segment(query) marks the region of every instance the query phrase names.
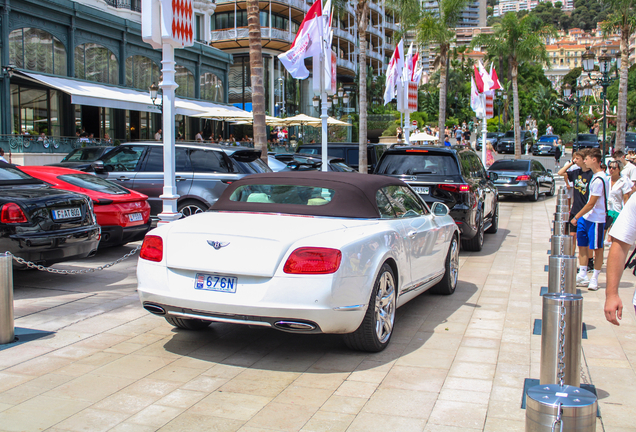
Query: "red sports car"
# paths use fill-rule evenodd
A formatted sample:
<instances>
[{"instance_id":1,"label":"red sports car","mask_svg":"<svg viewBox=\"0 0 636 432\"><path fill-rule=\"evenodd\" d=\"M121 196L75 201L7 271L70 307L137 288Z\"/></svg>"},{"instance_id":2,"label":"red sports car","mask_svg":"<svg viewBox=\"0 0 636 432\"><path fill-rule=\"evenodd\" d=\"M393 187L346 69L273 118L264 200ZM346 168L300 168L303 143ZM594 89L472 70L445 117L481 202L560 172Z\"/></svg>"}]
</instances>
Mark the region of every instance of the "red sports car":
<instances>
[{"instance_id":1,"label":"red sports car","mask_svg":"<svg viewBox=\"0 0 636 432\"><path fill-rule=\"evenodd\" d=\"M146 195L127 189L112 182L91 174L71 169L47 166L23 166L18 168L28 174L45 182L58 189L82 193L88 196L92 199L97 222L101 227L101 236L100 247L121 245L126 243L143 239L146 233L150 228L150 208Z\"/></svg>"}]
</instances>

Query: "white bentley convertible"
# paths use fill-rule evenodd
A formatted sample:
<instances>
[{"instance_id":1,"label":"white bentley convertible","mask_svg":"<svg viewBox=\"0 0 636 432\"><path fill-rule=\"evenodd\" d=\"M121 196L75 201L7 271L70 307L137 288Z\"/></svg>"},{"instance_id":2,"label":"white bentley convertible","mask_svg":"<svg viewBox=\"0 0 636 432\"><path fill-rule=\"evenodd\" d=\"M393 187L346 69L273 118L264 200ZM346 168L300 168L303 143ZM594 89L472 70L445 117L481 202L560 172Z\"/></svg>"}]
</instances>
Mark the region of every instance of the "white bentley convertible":
<instances>
[{"instance_id":1,"label":"white bentley convertible","mask_svg":"<svg viewBox=\"0 0 636 432\"><path fill-rule=\"evenodd\" d=\"M453 294L458 280L459 231L444 204L436 203L431 209L402 181L390 177L349 173L287 172L251 175L231 184L210 211L160 226L145 237L137 270L139 295L144 308L180 328L201 330L213 322L221 322L265 326L289 332L344 334L346 342L351 348L368 351L379 351L387 347L393 331L396 309L431 287L441 294Z\"/></svg>"}]
</instances>

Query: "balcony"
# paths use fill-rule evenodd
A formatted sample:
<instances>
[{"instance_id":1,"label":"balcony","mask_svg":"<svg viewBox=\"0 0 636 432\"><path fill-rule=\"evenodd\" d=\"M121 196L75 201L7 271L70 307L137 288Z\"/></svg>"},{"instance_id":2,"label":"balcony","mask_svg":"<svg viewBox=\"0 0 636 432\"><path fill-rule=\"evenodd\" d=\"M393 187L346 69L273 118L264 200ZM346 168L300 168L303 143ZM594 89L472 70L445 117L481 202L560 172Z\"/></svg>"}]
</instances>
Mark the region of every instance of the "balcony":
<instances>
[{"instance_id":1,"label":"balcony","mask_svg":"<svg viewBox=\"0 0 636 432\"><path fill-rule=\"evenodd\" d=\"M333 28L334 34L337 37L352 42L354 41L354 36L347 31L339 28Z\"/></svg>"},{"instance_id":2,"label":"balcony","mask_svg":"<svg viewBox=\"0 0 636 432\"><path fill-rule=\"evenodd\" d=\"M213 42L236 39L249 39L249 31L247 27L242 27L234 29L215 30L211 31L210 41ZM261 37L268 39L277 39L291 43L295 35L288 31L274 28L262 27L261 30Z\"/></svg>"},{"instance_id":3,"label":"balcony","mask_svg":"<svg viewBox=\"0 0 636 432\"><path fill-rule=\"evenodd\" d=\"M352 62L345 59L339 58L337 58L337 66L340 67L348 69L354 72L356 71L356 65Z\"/></svg>"},{"instance_id":4,"label":"balcony","mask_svg":"<svg viewBox=\"0 0 636 432\"><path fill-rule=\"evenodd\" d=\"M368 32L379 37L384 38L384 34L382 30L380 28L373 26L369 25L368 27L367 25L367 32Z\"/></svg>"},{"instance_id":5,"label":"balcony","mask_svg":"<svg viewBox=\"0 0 636 432\"><path fill-rule=\"evenodd\" d=\"M113 7L121 9L125 9L137 12L141 12L141 0L105 0L106 4Z\"/></svg>"},{"instance_id":6,"label":"balcony","mask_svg":"<svg viewBox=\"0 0 636 432\"><path fill-rule=\"evenodd\" d=\"M384 12L379 4L372 1L369 2L368 3L369 9L370 9L377 12L382 14Z\"/></svg>"},{"instance_id":7,"label":"balcony","mask_svg":"<svg viewBox=\"0 0 636 432\"><path fill-rule=\"evenodd\" d=\"M381 62L385 61L384 60L383 56L379 53L375 51L371 50L367 50L367 57L372 58Z\"/></svg>"},{"instance_id":8,"label":"balcony","mask_svg":"<svg viewBox=\"0 0 636 432\"><path fill-rule=\"evenodd\" d=\"M385 21L384 25L385 29L389 29L395 31L399 30L398 29L398 25L396 23Z\"/></svg>"},{"instance_id":9,"label":"balcony","mask_svg":"<svg viewBox=\"0 0 636 432\"><path fill-rule=\"evenodd\" d=\"M272 0L278 3L287 4L290 6L303 11L306 12L308 11L311 5L302 0ZM216 0L216 4L220 4L235 3L235 0ZM244 3L244 1L239 1L239 3Z\"/></svg>"}]
</instances>

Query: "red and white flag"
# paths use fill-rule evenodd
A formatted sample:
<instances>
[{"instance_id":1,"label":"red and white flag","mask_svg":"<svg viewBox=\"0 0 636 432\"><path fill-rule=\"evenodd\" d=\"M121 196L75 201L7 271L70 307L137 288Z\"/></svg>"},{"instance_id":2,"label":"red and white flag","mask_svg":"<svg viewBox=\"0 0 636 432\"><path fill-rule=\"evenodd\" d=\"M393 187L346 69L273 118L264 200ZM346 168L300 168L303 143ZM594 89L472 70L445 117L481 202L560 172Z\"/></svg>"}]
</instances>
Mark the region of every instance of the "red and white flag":
<instances>
[{"instance_id":1,"label":"red and white flag","mask_svg":"<svg viewBox=\"0 0 636 432\"><path fill-rule=\"evenodd\" d=\"M484 93L482 92L489 91L493 87L494 83L487 71L485 69L480 60L477 65L474 65L474 77L477 89L479 93Z\"/></svg>"},{"instance_id":2,"label":"red and white flag","mask_svg":"<svg viewBox=\"0 0 636 432\"><path fill-rule=\"evenodd\" d=\"M491 80L493 81L493 85L490 90L494 90L501 89L502 87L495 69L494 68L492 64L491 63L490 74Z\"/></svg>"},{"instance_id":3,"label":"red and white flag","mask_svg":"<svg viewBox=\"0 0 636 432\"><path fill-rule=\"evenodd\" d=\"M402 78L403 82L407 83L411 80L413 72L413 44L412 42L405 56L404 65L405 66L402 72Z\"/></svg>"},{"instance_id":4,"label":"red and white flag","mask_svg":"<svg viewBox=\"0 0 636 432\"><path fill-rule=\"evenodd\" d=\"M476 84L476 80L471 76L471 88L470 101L470 105L475 114L477 118L483 118L484 113L484 109L482 99L479 93L478 88Z\"/></svg>"},{"instance_id":5,"label":"red and white flag","mask_svg":"<svg viewBox=\"0 0 636 432\"><path fill-rule=\"evenodd\" d=\"M403 41L400 41L397 45L388 65L386 75L384 99L384 105L388 104L391 100L395 98L395 87L397 83L398 75L402 73L404 64Z\"/></svg>"},{"instance_id":6,"label":"red and white flag","mask_svg":"<svg viewBox=\"0 0 636 432\"><path fill-rule=\"evenodd\" d=\"M417 82L419 82L419 78L418 80L415 79L417 70L418 70L419 52L417 52L413 55L412 62L412 73L411 80ZM420 71L420 75L421 77L421 73Z\"/></svg>"},{"instance_id":7,"label":"red and white flag","mask_svg":"<svg viewBox=\"0 0 636 432\"><path fill-rule=\"evenodd\" d=\"M309 71L305 68L304 60L315 55L319 55L322 52L321 45L324 24L322 20L322 5L321 0L316 0L301 23L295 39L292 44L290 50L279 55L278 58L294 79L306 79L309 75Z\"/></svg>"}]
</instances>

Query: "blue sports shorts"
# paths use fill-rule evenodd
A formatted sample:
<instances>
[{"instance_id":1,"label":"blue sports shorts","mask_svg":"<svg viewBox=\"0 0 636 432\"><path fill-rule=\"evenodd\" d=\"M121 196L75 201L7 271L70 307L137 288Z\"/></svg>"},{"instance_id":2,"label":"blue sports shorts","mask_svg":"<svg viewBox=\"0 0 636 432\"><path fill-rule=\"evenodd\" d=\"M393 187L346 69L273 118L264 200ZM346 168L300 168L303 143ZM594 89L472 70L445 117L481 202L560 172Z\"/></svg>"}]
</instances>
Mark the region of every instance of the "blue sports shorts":
<instances>
[{"instance_id":1,"label":"blue sports shorts","mask_svg":"<svg viewBox=\"0 0 636 432\"><path fill-rule=\"evenodd\" d=\"M576 234L577 238L577 245L580 247L587 247L592 250L601 249L603 248L605 223L601 223L591 222L583 218L577 219L577 230Z\"/></svg>"}]
</instances>

